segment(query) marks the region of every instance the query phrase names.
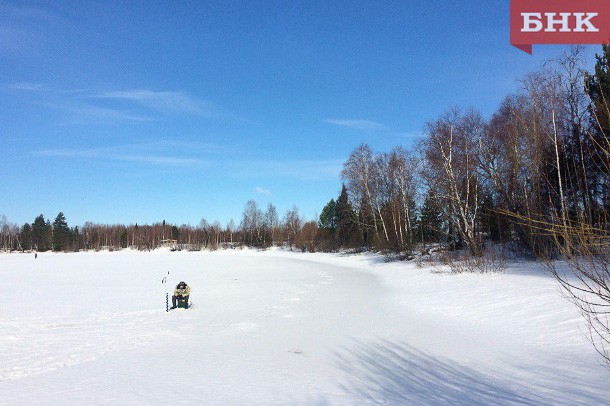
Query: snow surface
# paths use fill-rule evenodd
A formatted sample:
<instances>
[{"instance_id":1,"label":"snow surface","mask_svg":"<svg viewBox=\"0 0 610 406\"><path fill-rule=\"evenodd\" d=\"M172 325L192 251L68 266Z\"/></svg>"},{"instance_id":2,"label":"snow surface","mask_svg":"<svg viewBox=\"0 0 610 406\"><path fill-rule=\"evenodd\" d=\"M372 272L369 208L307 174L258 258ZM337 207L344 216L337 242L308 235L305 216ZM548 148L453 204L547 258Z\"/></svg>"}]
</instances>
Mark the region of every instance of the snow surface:
<instances>
[{"instance_id":1,"label":"snow surface","mask_svg":"<svg viewBox=\"0 0 610 406\"><path fill-rule=\"evenodd\" d=\"M450 275L404 262L384 263L382 256L370 255L306 254L281 251L230 250L213 252L115 252L60 254L0 254L0 404L88 405L121 404L149 405L174 404L318 404L345 405L376 404L456 404L595 405L610 404L609 371L605 369L583 332L586 326L574 306L562 297L555 282L534 263L513 263L507 273ZM171 285L183 280L191 286L193 309L165 312L165 287L160 281L168 272Z\"/></svg>"}]
</instances>

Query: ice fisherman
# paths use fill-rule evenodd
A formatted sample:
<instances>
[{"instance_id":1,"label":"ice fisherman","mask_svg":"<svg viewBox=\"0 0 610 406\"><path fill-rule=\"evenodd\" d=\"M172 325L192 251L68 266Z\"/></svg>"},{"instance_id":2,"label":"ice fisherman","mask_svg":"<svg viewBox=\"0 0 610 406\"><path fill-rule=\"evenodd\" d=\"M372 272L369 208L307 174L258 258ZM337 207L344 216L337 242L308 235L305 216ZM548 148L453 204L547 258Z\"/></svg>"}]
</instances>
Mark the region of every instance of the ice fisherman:
<instances>
[{"instance_id":1,"label":"ice fisherman","mask_svg":"<svg viewBox=\"0 0 610 406\"><path fill-rule=\"evenodd\" d=\"M172 298L172 309L175 309L177 307L177 303L184 301L185 305L185 308L188 308L188 304L190 292L190 287L182 280L176 287L174 291Z\"/></svg>"}]
</instances>

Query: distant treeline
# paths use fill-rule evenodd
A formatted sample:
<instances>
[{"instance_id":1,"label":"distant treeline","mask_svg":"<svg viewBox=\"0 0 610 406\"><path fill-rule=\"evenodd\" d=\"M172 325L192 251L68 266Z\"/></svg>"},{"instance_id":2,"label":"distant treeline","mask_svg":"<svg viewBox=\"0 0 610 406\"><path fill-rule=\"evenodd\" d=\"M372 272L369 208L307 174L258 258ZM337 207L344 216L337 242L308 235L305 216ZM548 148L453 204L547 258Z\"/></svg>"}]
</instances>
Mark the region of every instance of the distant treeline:
<instances>
[{"instance_id":1,"label":"distant treeline","mask_svg":"<svg viewBox=\"0 0 610 406\"><path fill-rule=\"evenodd\" d=\"M48 250L65 251L131 248L148 249L169 245L177 249L210 249L241 244L260 247L283 245L303 250L370 249L412 253L417 246L435 243L456 249L463 248L474 257L483 255L487 241L511 244L536 255L548 255L570 238L566 233L586 226L591 238L606 243L610 229L610 52L605 44L596 59L594 72L583 71L579 48L573 48L560 59L546 64L543 69L522 78L520 90L505 97L497 111L487 120L474 110L453 109L426 124L423 138L411 151L399 146L389 152L376 153L367 145L360 145L348 156L341 173L343 188L323 209L318 221L303 221L295 206L280 219L272 203L263 212L253 200L246 203L239 225L232 221L225 226L203 220L196 226L167 224L163 221L152 225L109 225L86 223L81 227L69 227L62 212L52 222L39 215L32 224L11 225L3 216L0 229L0 247L5 250Z\"/></svg>"},{"instance_id":2,"label":"distant treeline","mask_svg":"<svg viewBox=\"0 0 610 406\"><path fill-rule=\"evenodd\" d=\"M113 250L125 248L132 248L140 250L149 250L164 246L178 250L186 249L191 250L214 249L243 245L265 247L278 244L298 245L304 228L296 207L286 212L282 221L279 220L275 206L270 203L264 213L258 208L257 203L251 200L246 205L239 228L232 219L224 228L219 222L209 223L203 218L197 226L169 224L163 221L150 225L123 225L119 224L111 225L86 222L83 226L70 227L64 214L60 212L52 223L41 214L31 224L27 223L20 227L7 221L5 215L0 218L0 247L7 251L48 251Z\"/></svg>"}]
</instances>

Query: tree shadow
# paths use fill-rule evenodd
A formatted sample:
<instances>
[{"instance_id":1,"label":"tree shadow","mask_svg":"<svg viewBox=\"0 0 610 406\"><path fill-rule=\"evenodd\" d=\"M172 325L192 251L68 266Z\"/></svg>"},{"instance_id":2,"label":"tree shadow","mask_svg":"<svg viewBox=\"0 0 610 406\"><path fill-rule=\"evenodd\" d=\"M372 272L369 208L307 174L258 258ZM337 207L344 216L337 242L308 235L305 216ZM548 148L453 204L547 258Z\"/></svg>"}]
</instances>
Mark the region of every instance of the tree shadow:
<instances>
[{"instance_id":1,"label":"tree shadow","mask_svg":"<svg viewBox=\"0 0 610 406\"><path fill-rule=\"evenodd\" d=\"M587 383L578 377L550 373L548 367L540 372L545 376L535 382L529 382L525 379L503 376L501 371L497 371L498 375L473 369L450 360L432 356L405 344L396 344L383 340L373 344L357 343L353 346L334 353L338 367L346 373L347 379L339 386L348 394L369 404L430 405L544 405L605 404L608 398L596 388L587 387Z\"/></svg>"}]
</instances>

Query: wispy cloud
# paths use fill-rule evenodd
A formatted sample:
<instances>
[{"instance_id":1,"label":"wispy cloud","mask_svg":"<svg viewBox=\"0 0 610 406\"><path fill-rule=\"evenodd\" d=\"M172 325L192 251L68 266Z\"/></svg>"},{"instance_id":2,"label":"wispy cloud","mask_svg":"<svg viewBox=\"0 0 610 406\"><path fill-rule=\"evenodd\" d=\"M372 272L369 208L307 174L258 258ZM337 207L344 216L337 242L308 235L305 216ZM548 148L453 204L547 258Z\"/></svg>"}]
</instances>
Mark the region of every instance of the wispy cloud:
<instances>
[{"instance_id":1,"label":"wispy cloud","mask_svg":"<svg viewBox=\"0 0 610 406\"><path fill-rule=\"evenodd\" d=\"M63 103L36 103L38 104L53 108L62 110L71 113L73 120L77 122L88 122L92 119L104 120L105 122L124 121L151 121L156 120L152 117L148 117L125 110L117 109L86 104L80 104L72 102L67 102Z\"/></svg>"},{"instance_id":2,"label":"wispy cloud","mask_svg":"<svg viewBox=\"0 0 610 406\"><path fill-rule=\"evenodd\" d=\"M23 82L1 83L0 89L4 91L11 91L15 93L31 94L44 95L49 98L72 97L79 96L92 92L87 89L64 89L54 88L42 83L30 82Z\"/></svg>"},{"instance_id":3,"label":"wispy cloud","mask_svg":"<svg viewBox=\"0 0 610 406\"><path fill-rule=\"evenodd\" d=\"M25 82L19 82L17 83L4 83L2 86L4 89L17 91L21 91L38 92L47 90L43 85L39 83Z\"/></svg>"},{"instance_id":4,"label":"wispy cloud","mask_svg":"<svg viewBox=\"0 0 610 406\"><path fill-rule=\"evenodd\" d=\"M332 118L323 120L323 122L334 125L350 129L366 131L382 129L386 127L382 124L374 121L369 120L357 119L337 119Z\"/></svg>"},{"instance_id":5,"label":"wispy cloud","mask_svg":"<svg viewBox=\"0 0 610 406\"><path fill-rule=\"evenodd\" d=\"M232 158L229 171L226 164L226 155L232 153L230 148L219 145L195 142L188 142L168 140L159 140L150 142L118 145L99 148L88 148L44 149L32 152L33 156L51 158L89 160L99 162L122 162L154 166L161 169L180 168L198 168L205 167L207 171L238 178L265 180L283 178L304 181L314 181L337 180L343 165L343 160L270 160L261 161L241 160ZM253 189L255 193L268 196L272 195L272 191L263 186L258 186Z\"/></svg>"},{"instance_id":6,"label":"wispy cloud","mask_svg":"<svg viewBox=\"0 0 610 406\"><path fill-rule=\"evenodd\" d=\"M125 149L125 148L134 149L141 151L161 151L194 152L202 154L214 154L231 153L232 149L227 146L215 143L185 140L178 138L168 138L166 139L158 139L140 143L134 143L119 147Z\"/></svg>"},{"instance_id":7,"label":"wispy cloud","mask_svg":"<svg viewBox=\"0 0 610 406\"><path fill-rule=\"evenodd\" d=\"M198 99L182 92L170 91L134 90L126 90L124 91L111 91L102 93L96 96L99 98L130 101L151 109L156 110L165 114L189 114L210 117L214 117L218 115L217 109L212 103Z\"/></svg>"},{"instance_id":8,"label":"wispy cloud","mask_svg":"<svg viewBox=\"0 0 610 406\"><path fill-rule=\"evenodd\" d=\"M139 163L162 166L181 167L190 167L204 165L206 162L200 159L156 155L134 154L117 153L107 149L48 149L34 152L33 155L44 157L73 158L88 159L129 162Z\"/></svg>"},{"instance_id":9,"label":"wispy cloud","mask_svg":"<svg viewBox=\"0 0 610 406\"><path fill-rule=\"evenodd\" d=\"M141 113L132 109L126 109L116 106L100 105L92 102L90 98L82 98L92 91L85 89L60 89L49 87L41 83L25 82L18 82L14 83L4 83L0 86L0 90L18 95L24 98L34 105L58 111L62 113L61 121L79 124L111 124L124 121L152 121L156 118Z\"/></svg>"},{"instance_id":10,"label":"wispy cloud","mask_svg":"<svg viewBox=\"0 0 610 406\"><path fill-rule=\"evenodd\" d=\"M87 122L87 118L101 118L109 120L151 121L160 118L159 114L167 116L190 115L212 118L221 116L221 109L214 104L197 98L183 92L170 91L135 90L113 91L97 91L89 89L60 89L52 88L40 83L23 82L5 83L0 85L0 90L11 92L32 98L32 103L71 112L75 122Z\"/></svg>"},{"instance_id":11,"label":"wispy cloud","mask_svg":"<svg viewBox=\"0 0 610 406\"><path fill-rule=\"evenodd\" d=\"M264 195L270 196L272 194L268 189L259 186L254 189L255 193L259 194Z\"/></svg>"}]
</instances>

